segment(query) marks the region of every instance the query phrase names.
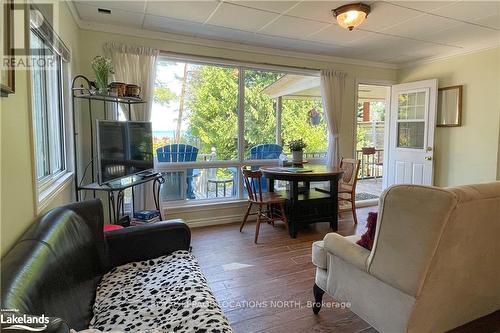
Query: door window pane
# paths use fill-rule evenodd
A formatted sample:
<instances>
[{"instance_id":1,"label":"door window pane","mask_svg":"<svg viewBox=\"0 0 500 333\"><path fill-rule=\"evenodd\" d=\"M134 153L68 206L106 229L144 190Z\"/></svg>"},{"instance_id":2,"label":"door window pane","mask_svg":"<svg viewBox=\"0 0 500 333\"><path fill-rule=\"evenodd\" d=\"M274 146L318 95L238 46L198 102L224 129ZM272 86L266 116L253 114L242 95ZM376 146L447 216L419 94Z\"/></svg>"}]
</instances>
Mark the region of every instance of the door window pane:
<instances>
[{"instance_id":1,"label":"door window pane","mask_svg":"<svg viewBox=\"0 0 500 333\"><path fill-rule=\"evenodd\" d=\"M397 146L401 148L410 148L423 149L424 145L425 122L398 122L397 126L398 136Z\"/></svg>"},{"instance_id":2,"label":"door window pane","mask_svg":"<svg viewBox=\"0 0 500 333\"><path fill-rule=\"evenodd\" d=\"M423 120L425 117L425 98L426 92L422 91L423 92L405 93L399 95L398 102L398 119L401 120L413 119L414 120Z\"/></svg>"},{"instance_id":3,"label":"door window pane","mask_svg":"<svg viewBox=\"0 0 500 333\"><path fill-rule=\"evenodd\" d=\"M415 109L415 119L425 119L425 106L416 106Z\"/></svg>"},{"instance_id":4,"label":"door window pane","mask_svg":"<svg viewBox=\"0 0 500 333\"><path fill-rule=\"evenodd\" d=\"M418 92L417 95L417 105L419 106L423 106L425 105L425 101L426 93L424 92Z\"/></svg>"}]
</instances>

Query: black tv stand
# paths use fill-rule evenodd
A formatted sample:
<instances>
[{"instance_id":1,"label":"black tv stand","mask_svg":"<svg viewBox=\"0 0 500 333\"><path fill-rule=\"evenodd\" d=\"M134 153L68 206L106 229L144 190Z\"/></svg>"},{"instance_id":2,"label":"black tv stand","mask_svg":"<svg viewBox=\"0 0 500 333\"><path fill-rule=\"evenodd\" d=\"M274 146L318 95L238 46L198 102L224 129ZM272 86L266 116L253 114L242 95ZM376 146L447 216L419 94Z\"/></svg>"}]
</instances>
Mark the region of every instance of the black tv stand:
<instances>
[{"instance_id":1,"label":"black tv stand","mask_svg":"<svg viewBox=\"0 0 500 333\"><path fill-rule=\"evenodd\" d=\"M141 177L146 178L152 177L158 175L158 172L157 172L153 170L147 170L143 171L136 174Z\"/></svg>"},{"instance_id":2,"label":"black tv stand","mask_svg":"<svg viewBox=\"0 0 500 333\"><path fill-rule=\"evenodd\" d=\"M159 203L159 197L160 185L165 182L161 174L156 173L152 170L145 170L153 174L145 177L137 175L126 177L119 180L108 181L103 184L98 183L98 172L95 160L95 142L94 127L96 119L105 120L119 119L120 109L128 115L128 120L132 120L132 106L147 104L142 99L133 97L118 97L96 94L92 87L92 83L86 76L78 75L73 78L72 85L72 95L73 141L74 175L76 202L86 197L81 191L92 191L94 199L97 191L104 191L108 193L109 222L118 223L123 207L123 191L128 188L132 188L132 201L134 197L134 186L153 181L153 189L156 209L160 210ZM88 128L88 133L79 133L78 128ZM126 182L118 182L126 179L133 179L125 185ZM79 168L85 165L82 176ZM80 160L84 156L88 156L88 161ZM86 178L87 167L91 174ZM82 187L82 183L90 183ZM88 127L83 123L88 121Z\"/></svg>"},{"instance_id":3,"label":"black tv stand","mask_svg":"<svg viewBox=\"0 0 500 333\"><path fill-rule=\"evenodd\" d=\"M156 210L158 210L160 215L160 220L162 217L160 203L160 190L161 186L165 181L162 174L153 172L152 174L147 177L141 176L138 174L125 177L115 180L113 180L101 185L96 182L79 187L80 190L100 191L107 192L108 196L108 203L110 223L118 224L123 215L123 208L124 191L130 187L132 190L132 207L134 207L134 187L153 181L153 196Z\"/></svg>"}]
</instances>

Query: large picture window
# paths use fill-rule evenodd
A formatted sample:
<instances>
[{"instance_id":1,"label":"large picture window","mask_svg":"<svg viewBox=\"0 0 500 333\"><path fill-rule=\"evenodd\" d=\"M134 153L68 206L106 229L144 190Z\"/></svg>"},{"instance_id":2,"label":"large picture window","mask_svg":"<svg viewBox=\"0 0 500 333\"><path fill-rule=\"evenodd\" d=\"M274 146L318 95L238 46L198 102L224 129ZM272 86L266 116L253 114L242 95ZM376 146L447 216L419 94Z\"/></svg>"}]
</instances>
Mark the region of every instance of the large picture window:
<instances>
[{"instance_id":1,"label":"large picture window","mask_svg":"<svg viewBox=\"0 0 500 333\"><path fill-rule=\"evenodd\" d=\"M239 170L242 165L252 165L256 168L265 165L277 165L281 153L289 153L286 145L289 140L302 139L309 145L305 155L310 159L325 157L327 143L326 128L319 93L319 78L316 73L300 75L289 73L285 70L252 68L242 65L197 61L188 61L163 57L158 60L152 117L153 127L153 141L158 169L168 174L168 180L161 193L164 201L195 200L226 200L243 198L245 193Z\"/></svg>"}]
</instances>

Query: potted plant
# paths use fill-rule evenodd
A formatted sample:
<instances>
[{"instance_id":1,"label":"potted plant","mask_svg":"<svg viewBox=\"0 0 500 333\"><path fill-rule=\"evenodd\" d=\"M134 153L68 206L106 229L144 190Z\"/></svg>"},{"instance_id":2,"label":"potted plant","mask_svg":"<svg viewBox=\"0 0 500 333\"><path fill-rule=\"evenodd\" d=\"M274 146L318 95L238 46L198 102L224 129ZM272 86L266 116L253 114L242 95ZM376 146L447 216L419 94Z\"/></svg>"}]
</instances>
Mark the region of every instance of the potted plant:
<instances>
[{"instance_id":1,"label":"potted plant","mask_svg":"<svg viewBox=\"0 0 500 333\"><path fill-rule=\"evenodd\" d=\"M293 140L288 143L289 148L292 152L292 162L297 163L299 163L303 161L303 149L308 145L301 139L297 140Z\"/></svg>"},{"instance_id":2,"label":"potted plant","mask_svg":"<svg viewBox=\"0 0 500 333\"><path fill-rule=\"evenodd\" d=\"M96 86L99 94L107 94L108 84L108 80L109 74L113 74L113 67L111 61L111 59L100 56L93 57L91 64L93 69L96 77Z\"/></svg>"},{"instance_id":3,"label":"potted plant","mask_svg":"<svg viewBox=\"0 0 500 333\"><path fill-rule=\"evenodd\" d=\"M321 120L321 113L316 110L316 108L312 108L309 112L309 119L310 123L312 126L316 126L320 124Z\"/></svg>"}]
</instances>

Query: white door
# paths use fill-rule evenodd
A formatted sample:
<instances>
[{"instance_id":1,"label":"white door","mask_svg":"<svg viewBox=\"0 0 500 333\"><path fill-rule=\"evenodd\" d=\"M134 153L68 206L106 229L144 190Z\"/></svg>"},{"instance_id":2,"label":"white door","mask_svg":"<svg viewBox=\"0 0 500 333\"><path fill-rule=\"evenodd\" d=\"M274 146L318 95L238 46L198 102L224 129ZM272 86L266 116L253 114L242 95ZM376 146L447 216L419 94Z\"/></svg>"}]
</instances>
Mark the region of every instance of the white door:
<instances>
[{"instance_id":1,"label":"white door","mask_svg":"<svg viewBox=\"0 0 500 333\"><path fill-rule=\"evenodd\" d=\"M433 185L433 168L434 134L436 114L436 106L438 83L436 79L393 85L391 93L391 105L388 120L388 127L386 131L385 158L384 164L388 172L384 172L383 188L395 184L410 184Z\"/></svg>"}]
</instances>

